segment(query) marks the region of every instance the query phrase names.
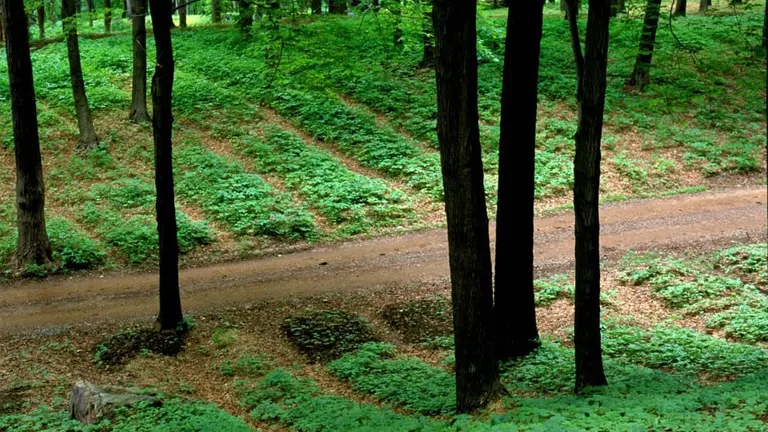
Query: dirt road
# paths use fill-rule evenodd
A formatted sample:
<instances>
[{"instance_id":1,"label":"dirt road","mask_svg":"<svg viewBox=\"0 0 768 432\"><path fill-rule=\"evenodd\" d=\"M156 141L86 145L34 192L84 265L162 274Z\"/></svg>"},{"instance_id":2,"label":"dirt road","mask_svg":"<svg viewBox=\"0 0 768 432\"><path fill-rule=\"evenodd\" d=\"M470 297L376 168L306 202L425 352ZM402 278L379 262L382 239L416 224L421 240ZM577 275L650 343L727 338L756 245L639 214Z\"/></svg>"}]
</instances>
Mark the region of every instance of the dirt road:
<instances>
[{"instance_id":1,"label":"dirt road","mask_svg":"<svg viewBox=\"0 0 768 432\"><path fill-rule=\"evenodd\" d=\"M371 286L411 283L446 278L448 274L446 230L433 230L402 236L354 242L274 257L185 270L180 273L183 307L188 311L241 304L264 299L357 289ZM666 250L680 248L708 248L734 241L766 241L767 235L766 188L753 188L660 199L644 200L604 206L601 211L602 234L601 249L604 260L618 259L628 250ZM26 331L41 328L151 316L157 311L157 275L141 274L17 282L0 288L0 332ZM535 252L537 271L544 273L571 268L573 252L573 216L571 211L537 220Z\"/></svg>"}]
</instances>

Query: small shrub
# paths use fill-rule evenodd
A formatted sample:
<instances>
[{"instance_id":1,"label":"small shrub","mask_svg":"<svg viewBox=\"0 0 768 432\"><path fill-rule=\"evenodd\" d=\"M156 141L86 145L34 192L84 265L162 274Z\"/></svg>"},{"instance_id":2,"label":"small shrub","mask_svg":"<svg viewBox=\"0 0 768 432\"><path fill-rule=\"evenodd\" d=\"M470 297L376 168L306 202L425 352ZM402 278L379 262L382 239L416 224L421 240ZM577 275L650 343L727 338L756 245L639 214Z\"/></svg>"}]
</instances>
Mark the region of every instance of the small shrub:
<instances>
[{"instance_id":1,"label":"small shrub","mask_svg":"<svg viewBox=\"0 0 768 432\"><path fill-rule=\"evenodd\" d=\"M283 328L289 340L295 345L314 362L324 362L332 360L358 348L367 342L371 342L376 340L371 324L364 318L345 311L333 310L325 310L286 318L283 324Z\"/></svg>"},{"instance_id":2,"label":"small shrub","mask_svg":"<svg viewBox=\"0 0 768 432\"><path fill-rule=\"evenodd\" d=\"M180 352L183 347L184 341L186 335L173 332L160 332L151 328L135 328L123 330L112 336L105 338L96 344L94 348L94 361L98 364L104 366L119 366L125 364L133 358L143 352L150 352L161 355L172 356Z\"/></svg>"}]
</instances>

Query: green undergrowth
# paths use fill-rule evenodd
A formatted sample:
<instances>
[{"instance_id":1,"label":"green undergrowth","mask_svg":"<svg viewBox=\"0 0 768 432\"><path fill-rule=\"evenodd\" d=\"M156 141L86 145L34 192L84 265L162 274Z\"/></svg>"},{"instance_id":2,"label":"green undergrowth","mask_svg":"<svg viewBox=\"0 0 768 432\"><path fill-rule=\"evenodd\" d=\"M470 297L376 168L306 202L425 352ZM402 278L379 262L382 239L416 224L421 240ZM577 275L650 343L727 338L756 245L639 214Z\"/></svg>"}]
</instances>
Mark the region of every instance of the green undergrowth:
<instances>
[{"instance_id":1,"label":"green undergrowth","mask_svg":"<svg viewBox=\"0 0 768 432\"><path fill-rule=\"evenodd\" d=\"M731 248L718 252L711 256L689 260L653 254L631 254L624 258L620 279L625 283L637 286L648 285L654 294L671 307L689 315L706 314L708 327L723 329L728 337L749 342L768 342L768 299L765 282L766 262L768 258L768 246L763 243Z\"/></svg>"},{"instance_id":2,"label":"green undergrowth","mask_svg":"<svg viewBox=\"0 0 768 432\"><path fill-rule=\"evenodd\" d=\"M373 327L367 319L349 312L338 310L321 310L287 317L282 324L282 329L289 340L313 362L324 362L336 359L349 352L359 348L365 343L377 340Z\"/></svg>"}]
</instances>

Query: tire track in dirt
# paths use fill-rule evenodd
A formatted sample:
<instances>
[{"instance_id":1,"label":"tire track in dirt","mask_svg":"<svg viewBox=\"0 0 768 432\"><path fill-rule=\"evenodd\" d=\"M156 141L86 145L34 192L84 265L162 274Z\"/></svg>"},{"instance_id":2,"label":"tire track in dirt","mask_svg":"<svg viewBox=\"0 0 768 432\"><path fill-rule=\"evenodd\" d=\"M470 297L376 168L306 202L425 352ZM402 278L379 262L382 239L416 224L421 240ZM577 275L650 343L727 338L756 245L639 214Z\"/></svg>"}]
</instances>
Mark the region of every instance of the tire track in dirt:
<instances>
[{"instance_id":1,"label":"tire track in dirt","mask_svg":"<svg viewBox=\"0 0 768 432\"><path fill-rule=\"evenodd\" d=\"M397 237L386 237L318 248L286 255L184 270L180 274L183 307L189 312L242 304L261 300L359 289L374 286L397 285L447 279L448 270L446 230L440 229ZM761 187L695 195L636 201L604 206L601 210L601 254L604 261L617 260L629 250L707 249L725 245L732 241L767 241L766 189ZM157 309L157 277L154 273L95 277L56 278L40 281L20 281L0 287L0 333L153 316ZM573 216L570 212L537 219L535 246L536 271L541 274L570 269L573 261Z\"/></svg>"}]
</instances>

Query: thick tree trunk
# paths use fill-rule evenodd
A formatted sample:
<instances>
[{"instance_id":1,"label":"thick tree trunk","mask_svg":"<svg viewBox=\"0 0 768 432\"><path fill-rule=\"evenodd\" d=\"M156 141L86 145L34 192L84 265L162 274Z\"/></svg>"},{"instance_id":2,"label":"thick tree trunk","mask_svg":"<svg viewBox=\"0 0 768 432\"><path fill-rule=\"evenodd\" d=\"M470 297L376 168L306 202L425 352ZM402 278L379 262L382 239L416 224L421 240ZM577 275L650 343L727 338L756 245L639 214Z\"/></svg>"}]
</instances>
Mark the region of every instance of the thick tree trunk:
<instances>
[{"instance_id":1,"label":"thick tree trunk","mask_svg":"<svg viewBox=\"0 0 768 432\"><path fill-rule=\"evenodd\" d=\"M421 67L428 68L434 67L435 61L435 56L434 33L431 12L431 8L432 6L431 1L427 0L428 1L423 1L421 6L424 11L422 17L422 35L423 55L420 64Z\"/></svg>"},{"instance_id":2,"label":"thick tree trunk","mask_svg":"<svg viewBox=\"0 0 768 432\"><path fill-rule=\"evenodd\" d=\"M146 8L146 0L133 0L132 25L133 51L132 97L132 102L129 117L130 120L138 123L151 121L150 120L147 110L146 93L147 58L146 47L146 24L145 20Z\"/></svg>"},{"instance_id":3,"label":"thick tree trunk","mask_svg":"<svg viewBox=\"0 0 768 432\"><path fill-rule=\"evenodd\" d=\"M675 10L674 11L673 16L686 16L687 2L687 0L676 0Z\"/></svg>"},{"instance_id":4,"label":"thick tree trunk","mask_svg":"<svg viewBox=\"0 0 768 432\"><path fill-rule=\"evenodd\" d=\"M527 354L539 346L534 297L533 254L534 236L534 181L536 134L538 71L542 33L544 0L512 2L509 7L501 101L498 195L496 234L495 298L494 307L497 359L504 360Z\"/></svg>"},{"instance_id":5,"label":"thick tree trunk","mask_svg":"<svg viewBox=\"0 0 768 432\"><path fill-rule=\"evenodd\" d=\"M104 23L105 33L111 33L111 26L112 16L111 9L112 5L111 4L111 0L103 0L104 8Z\"/></svg>"},{"instance_id":6,"label":"thick tree trunk","mask_svg":"<svg viewBox=\"0 0 768 432\"><path fill-rule=\"evenodd\" d=\"M186 0L177 0L177 4L179 20L179 26L182 30L187 28L187 11L186 6L182 6L186 3Z\"/></svg>"},{"instance_id":7,"label":"thick tree trunk","mask_svg":"<svg viewBox=\"0 0 768 432\"><path fill-rule=\"evenodd\" d=\"M171 35L167 17L171 14L171 3L166 0L150 0L150 9L153 26L153 32L156 48L156 67L152 82L153 120L152 118L155 155L155 179L157 195L156 204L160 252L159 273L160 308L157 320L159 327L163 330L175 330L183 320L180 297L178 270L178 247L172 160L172 92L174 77L174 62Z\"/></svg>"},{"instance_id":8,"label":"thick tree trunk","mask_svg":"<svg viewBox=\"0 0 768 432\"><path fill-rule=\"evenodd\" d=\"M79 139L79 147L83 149L92 149L98 146L98 140L94 129L90 110L87 99L85 87L83 79L79 48L74 4L73 0L62 0L62 18L64 22L64 31L66 39L71 81L76 112L80 136Z\"/></svg>"},{"instance_id":9,"label":"thick tree trunk","mask_svg":"<svg viewBox=\"0 0 768 432\"><path fill-rule=\"evenodd\" d=\"M346 0L329 0L329 13L334 14L345 14L347 10L347 5Z\"/></svg>"},{"instance_id":10,"label":"thick tree trunk","mask_svg":"<svg viewBox=\"0 0 768 432\"><path fill-rule=\"evenodd\" d=\"M45 10L44 5L37 6L37 14L38 34L38 38L41 40L45 38Z\"/></svg>"},{"instance_id":11,"label":"thick tree trunk","mask_svg":"<svg viewBox=\"0 0 768 432\"><path fill-rule=\"evenodd\" d=\"M626 85L634 87L642 91L650 81L650 72L653 52L660 14L661 0L648 0L638 54L636 60L633 71Z\"/></svg>"},{"instance_id":12,"label":"thick tree trunk","mask_svg":"<svg viewBox=\"0 0 768 432\"><path fill-rule=\"evenodd\" d=\"M239 0L238 4L239 10L238 20L238 24L241 34L244 39L248 40L252 37L253 15L253 11L250 4L247 0Z\"/></svg>"},{"instance_id":13,"label":"thick tree trunk","mask_svg":"<svg viewBox=\"0 0 768 432\"><path fill-rule=\"evenodd\" d=\"M435 0L433 4L434 27L436 39L436 75L438 110L437 128L441 159L447 221L454 324L457 412L467 412L486 405L495 395L498 389L498 367L493 350L493 298L488 226L479 138L477 92L476 3L471 1Z\"/></svg>"},{"instance_id":14,"label":"thick tree trunk","mask_svg":"<svg viewBox=\"0 0 768 432\"><path fill-rule=\"evenodd\" d=\"M14 140L16 169L16 193L18 238L16 253L16 264L21 270L31 264L45 265L52 260L50 243L47 236L44 210L45 202L45 189L42 168L32 67L28 37L28 21L22 0L0 0L2 23L5 30L6 54L8 68Z\"/></svg>"},{"instance_id":15,"label":"thick tree trunk","mask_svg":"<svg viewBox=\"0 0 768 432\"><path fill-rule=\"evenodd\" d=\"M322 12L322 0L311 0L311 5L312 13L315 14L321 14Z\"/></svg>"},{"instance_id":16,"label":"thick tree trunk","mask_svg":"<svg viewBox=\"0 0 768 432\"><path fill-rule=\"evenodd\" d=\"M5 41L5 30L4 19L1 10L3 8L0 8L0 41Z\"/></svg>"},{"instance_id":17,"label":"thick tree trunk","mask_svg":"<svg viewBox=\"0 0 768 432\"><path fill-rule=\"evenodd\" d=\"M211 0L211 12L212 22L215 23L220 23L221 21L221 5L219 4L219 0Z\"/></svg>"},{"instance_id":18,"label":"thick tree trunk","mask_svg":"<svg viewBox=\"0 0 768 432\"><path fill-rule=\"evenodd\" d=\"M600 318L600 267L599 244L599 198L602 127L605 101L610 12L610 0L590 0L585 45L585 55L582 55L576 18L569 15L572 42L577 68L578 85L577 94L579 124L575 136L576 146L574 165L575 256L575 313L574 336L576 375L575 389L577 393L588 386L607 385L602 362ZM574 10L577 5L569 3L569 10Z\"/></svg>"}]
</instances>

